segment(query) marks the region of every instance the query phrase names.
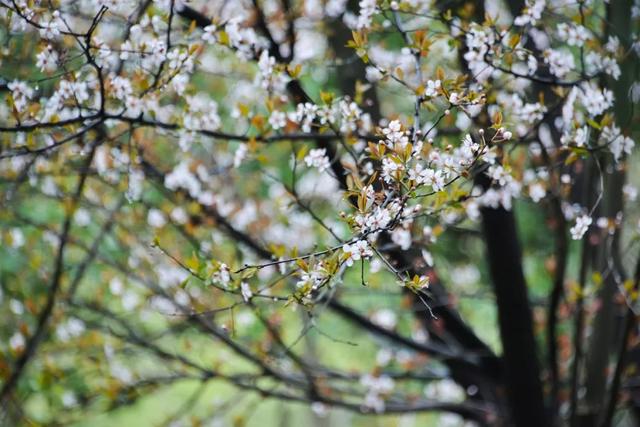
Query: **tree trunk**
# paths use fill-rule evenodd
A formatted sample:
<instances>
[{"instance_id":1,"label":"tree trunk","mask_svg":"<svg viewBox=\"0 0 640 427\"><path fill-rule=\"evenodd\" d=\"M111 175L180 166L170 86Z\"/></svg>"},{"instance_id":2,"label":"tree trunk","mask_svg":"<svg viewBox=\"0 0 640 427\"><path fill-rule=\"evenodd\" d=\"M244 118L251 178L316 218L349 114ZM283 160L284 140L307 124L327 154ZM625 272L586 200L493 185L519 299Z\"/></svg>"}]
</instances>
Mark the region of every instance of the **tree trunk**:
<instances>
[{"instance_id":1,"label":"tree trunk","mask_svg":"<svg viewBox=\"0 0 640 427\"><path fill-rule=\"evenodd\" d=\"M534 337L532 313L529 303L527 287L522 269L520 245L518 241L514 213L501 209L482 208L482 216L484 237L487 245L487 254L498 310L498 321L503 350L504 381L513 424L518 427L538 427L548 425L544 404L544 400Z\"/></svg>"}]
</instances>

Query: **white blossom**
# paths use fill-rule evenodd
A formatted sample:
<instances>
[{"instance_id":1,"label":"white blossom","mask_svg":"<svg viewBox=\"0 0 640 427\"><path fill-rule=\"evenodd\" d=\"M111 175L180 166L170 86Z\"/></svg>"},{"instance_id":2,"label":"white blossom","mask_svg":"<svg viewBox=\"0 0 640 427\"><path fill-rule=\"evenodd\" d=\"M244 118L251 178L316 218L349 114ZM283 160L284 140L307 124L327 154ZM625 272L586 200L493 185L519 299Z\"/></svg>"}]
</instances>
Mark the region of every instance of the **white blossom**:
<instances>
[{"instance_id":1,"label":"white blossom","mask_svg":"<svg viewBox=\"0 0 640 427\"><path fill-rule=\"evenodd\" d=\"M385 329L389 329L391 330L395 328L397 324L397 317L395 312L389 309L380 309L375 312L371 317L371 321L375 324Z\"/></svg>"},{"instance_id":2,"label":"white blossom","mask_svg":"<svg viewBox=\"0 0 640 427\"><path fill-rule=\"evenodd\" d=\"M57 52L53 48L51 45L47 45L42 51L38 53L36 59L37 59L36 66L40 68L41 71L46 72L51 72L57 69L59 56Z\"/></svg>"},{"instance_id":3,"label":"white blossom","mask_svg":"<svg viewBox=\"0 0 640 427\"><path fill-rule=\"evenodd\" d=\"M576 218L576 222L574 226L570 228L570 232L572 239L576 240L580 240L584 235L587 231L589 227L592 223L592 218L588 215L583 215Z\"/></svg>"},{"instance_id":4,"label":"white blossom","mask_svg":"<svg viewBox=\"0 0 640 427\"><path fill-rule=\"evenodd\" d=\"M433 97L437 95L439 90L441 86L441 81L439 80L428 80L424 91L424 95L428 97Z\"/></svg>"},{"instance_id":5,"label":"white blossom","mask_svg":"<svg viewBox=\"0 0 640 427\"><path fill-rule=\"evenodd\" d=\"M241 294L244 301L247 302L253 297L253 293L248 283L246 282L242 282L240 286L241 288Z\"/></svg>"},{"instance_id":6,"label":"white blossom","mask_svg":"<svg viewBox=\"0 0 640 427\"><path fill-rule=\"evenodd\" d=\"M569 46L575 46L582 47L586 41L589 40L590 36L589 32L584 26L580 25L571 24L563 22L557 25L557 30L558 36L561 40L566 41Z\"/></svg>"},{"instance_id":7,"label":"white blossom","mask_svg":"<svg viewBox=\"0 0 640 427\"><path fill-rule=\"evenodd\" d=\"M151 227L155 228L159 228L163 227L166 223L166 219L164 214L160 210L152 208L149 211L147 215L147 222Z\"/></svg>"},{"instance_id":8,"label":"white blossom","mask_svg":"<svg viewBox=\"0 0 640 427\"><path fill-rule=\"evenodd\" d=\"M304 157L305 164L309 167L314 167L318 168L319 172L323 172L330 167L330 161L326 153L326 148L319 148L317 149L311 149L309 153Z\"/></svg>"},{"instance_id":9,"label":"white blossom","mask_svg":"<svg viewBox=\"0 0 640 427\"><path fill-rule=\"evenodd\" d=\"M28 83L19 80L15 80L8 84L8 88L12 93L13 100L15 106L18 111L23 111L27 106L28 100L32 98L34 94L34 90L26 84Z\"/></svg>"},{"instance_id":10,"label":"white blossom","mask_svg":"<svg viewBox=\"0 0 640 427\"><path fill-rule=\"evenodd\" d=\"M352 266L354 262L362 259L366 259L373 256L373 252L366 240L359 240L352 244L346 244L342 246L343 251L347 256L345 262L348 267Z\"/></svg>"},{"instance_id":11,"label":"white blossom","mask_svg":"<svg viewBox=\"0 0 640 427\"><path fill-rule=\"evenodd\" d=\"M52 40L57 37L60 33L60 26L61 28L60 19L60 14L56 9L53 13L52 18L48 21L42 23L39 32L41 37L48 40Z\"/></svg>"},{"instance_id":12,"label":"white blossom","mask_svg":"<svg viewBox=\"0 0 640 427\"><path fill-rule=\"evenodd\" d=\"M549 71L555 76L559 78L563 78L570 72L574 70L575 66L573 55L569 52L550 49L546 49L543 54L545 63L549 65Z\"/></svg>"},{"instance_id":13,"label":"white blossom","mask_svg":"<svg viewBox=\"0 0 640 427\"><path fill-rule=\"evenodd\" d=\"M23 334L19 332L16 332L10 337L9 342L9 347L15 352L16 352L24 348L26 344L26 340Z\"/></svg>"},{"instance_id":14,"label":"white blossom","mask_svg":"<svg viewBox=\"0 0 640 427\"><path fill-rule=\"evenodd\" d=\"M287 118L286 113L279 111L275 110L271 112L268 122L269 120L269 125L275 130L283 129L286 125L287 121L286 122Z\"/></svg>"},{"instance_id":15,"label":"white blossom","mask_svg":"<svg viewBox=\"0 0 640 427\"><path fill-rule=\"evenodd\" d=\"M546 190L542 184L537 182L532 184L529 187L529 195L533 201L533 202L537 203L541 200L546 196Z\"/></svg>"},{"instance_id":16,"label":"white blossom","mask_svg":"<svg viewBox=\"0 0 640 427\"><path fill-rule=\"evenodd\" d=\"M202 40L208 43L215 43L217 40L216 32L218 27L214 24L209 24L211 25L208 25L203 29Z\"/></svg>"},{"instance_id":17,"label":"white blossom","mask_svg":"<svg viewBox=\"0 0 640 427\"><path fill-rule=\"evenodd\" d=\"M514 19L514 25L519 26L524 26L528 24L535 25L541 19L543 11L546 5L546 0L526 0L526 5L524 9L522 14Z\"/></svg>"}]
</instances>

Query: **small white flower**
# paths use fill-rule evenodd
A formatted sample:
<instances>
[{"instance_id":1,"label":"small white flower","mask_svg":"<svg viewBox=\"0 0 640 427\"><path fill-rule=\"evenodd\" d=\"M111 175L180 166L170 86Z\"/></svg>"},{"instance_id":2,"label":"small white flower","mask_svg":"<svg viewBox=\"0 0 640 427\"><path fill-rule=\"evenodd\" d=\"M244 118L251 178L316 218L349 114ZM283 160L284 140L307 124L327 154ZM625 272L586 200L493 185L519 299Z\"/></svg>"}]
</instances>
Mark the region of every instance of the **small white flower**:
<instances>
[{"instance_id":1,"label":"small white flower","mask_svg":"<svg viewBox=\"0 0 640 427\"><path fill-rule=\"evenodd\" d=\"M51 45L47 45L47 47L39 53L36 57L37 61L36 66L40 68L41 71L46 72L52 72L57 68L57 64L59 57L58 53L53 49Z\"/></svg>"},{"instance_id":2,"label":"small white flower","mask_svg":"<svg viewBox=\"0 0 640 427\"><path fill-rule=\"evenodd\" d=\"M584 26L578 25L565 23L561 23L557 25L557 30L558 36L561 40L566 41L569 46L576 46L581 47L590 37L588 30Z\"/></svg>"},{"instance_id":3,"label":"small white flower","mask_svg":"<svg viewBox=\"0 0 640 427\"><path fill-rule=\"evenodd\" d=\"M39 32L41 37L45 39L50 40L54 39L56 36L60 35L60 27L58 18L59 16L59 12L55 11L51 20L42 24Z\"/></svg>"},{"instance_id":4,"label":"small white flower","mask_svg":"<svg viewBox=\"0 0 640 427\"><path fill-rule=\"evenodd\" d=\"M397 324L397 317L394 311L387 309L380 309L375 312L371 317L371 322L385 329L391 330L395 328Z\"/></svg>"},{"instance_id":5,"label":"small white flower","mask_svg":"<svg viewBox=\"0 0 640 427\"><path fill-rule=\"evenodd\" d=\"M581 147L587 144L589 136L588 128L586 126L577 129L575 134L574 141L578 147Z\"/></svg>"},{"instance_id":6,"label":"small white flower","mask_svg":"<svg viewBox=\"0 0 640 427\"><path fill-rule=\"evenodd\" d=\"M575 68L575 64L573 56L569 51L561 51L550 49L544 51L544 62L549 65L549 70L555 77L562 78L564 77Z\"/></svg>"},{"instance_id":7,"label":"small white flower","mask_svg":"<svg viewBox=\"0 0 640 427\"><path fill-rule=\"evenodd\" d=\"M62 403L64 407L72 407L77 405L78 403L77 399L75 395L72 391L65 391L61 397Z\"/></svg>"},{"instance_id":8,"label":"small white flower","mask_svg":"<svg viewBox=\"0 0 640 427\"><path fill-rule=\"evenodd\" d=\"M317 417L325 417L328 413L328 409L327 407L324 403L320 402L313 402L311 405L311 409Z\"/></svg>"},{"instance_id":9,"label":"small white flower","mask_svg":"<svg viewBox=\"0 0 640 427\"><path fill-rule=\"evenodd\" d=\"M241 293L244 301L247 302L253 297L253 293L248 283L242 281L241 286Z\"/></svg>"},{"instance_id":10,"label":"small white flower","mask_svg":"<svg viewBox=\"0 0 640 427\"><path fill-rule=\"evenodd\" d=\"M368 81L372 83L378 82L380 80L384 77L384 75L378 68L371 66L367 66L365 76L367 80Z\"/></svg>"},{"instance_id":11,"label":"small white flower","mask_svg":"<svg viewBox=\"0 0 640 427\"><path fill-rule=\"evenodd\" d=\"M20 301L15 299L11 299L9 302L9 307L11 311L15 314L21 316L24 312L24 304Z\"/></svg>"},{"instance_id":12,"label":"small white flower","mask_svg":"<svg viewBox=\"0 0 640 427\"><path fill-rule=\"evenodd\" d=\"M216 33L217 29L217 25L212 24L205 27L202 36L202 40L208 43L212 43L216 42L217 38Z\"/></svg>"},{"instance_id":13,"label":"small white flower","mask_svg":"<svg viewBox=\"0 0 640 427\"><path fill-rule=\"evenodd\" d=\"M603 113L613 105L614 99L613 92L607 89L601 89L595 82L585 82L580 86L580 90L578 92L578 98L591 118L595 117Z\"/></svg>"},{"instance_id":14,"label":"small white flower","mask_svg":"<svg viewBox=\"0 0 640 427\"><path fill-rule=\"evenodd\" d=\"M393 242L399 246L403 250L407 250L411 247L412 239L410 230L402 228L396 228L391 234L391 238Z\"/></svg>"},{"instance_id":15,"label":"small white flower","mask_svg":"<svg viewBox=\"0 0 640 427\"><path fill-rule=\"evenodd\" d=\"M180 224L186 224L188 220L188 215L185 209L179 206L173 209L170 214L170 217L175 223Z\"/></svg>"},{"instance_id":16,"label":"small white flower","mask_svg":"<svg viewBox=\"0 0 640 427\"><path fill-rule=\"evenodd\" d=\"M364 406L373 410L378 413L384 412L385 407L384 396L392 392L395 387L395 383L392 378L386 375L374 376L370 374L367 374L361 377L360 382L361 384L367 391L364 401Z\"/></svg>"},{"instance_id":17,"label":"small white flower","mask_svg":"<svg viewBox=\"0 0 640 427\"><path fill-rule=\"evenodd\" d=\"M167 55L167 59L169 62L169 68L172 70L176 70L180 68L182 64L186 62L188 58L188 54L185 50L177 49L172 49Z\"/></svg>"},{"instance_id":18,"label":"small white flower","mask_svg":"<svg viewBox=\"0 0 640 427\"><path fill-rule=\"evenodd\" d=\"M164 215L160 210L153 208L149 210L147 217L147 222L151 227L155 228L159 228L163 227L166 223L166 219Z\"/></svg>"},{"instance_id":19,"label":"small white flower","mask_svg":"<svg viewBox=\"0 0 640 427\"><path fill-rule=\"evenodd\" d=\"M625 199L631 202L635 202L637 199L638 195L638 191L636 187L630 184L627 184L623 186L623 193L625 197Z\"/></svg>"},{"instance_id":20,"label":"small white flower","mask_svg":"<svg viewBox=\"0 0 640 427\"><path fill-rule=\"evenodd\" d=\"M12 350L16 352L24 348L26 344L26 340L24 336L20 332L16 332L10 337L9 341L9 345Z\"/></svg>"},{"instance_id":21,"label":"small white flower","mask_svg":"<svg viewBox=\"0 0 640 427\"><path fill-rule=\"evenodd\" d=\"M231 281L231 271L229 267L225 263L221 263L217 272L213 276L213 280L220 283L225 287L227 287Z\"/></svg>"},{"instance_id":22,"label":"small white flower","mask_svg":"<svg viewBox=\"0 0 640 427\"><path fill-rule=\"evenodd\" d=\"M25 243L25 239L24 234L20 228L12 228L9 234L12 248L18 248L22 247Z\"/></svg>"},{"instance_id":23,"label":"small white flower","mask_svg":"<svg viewBox=\"0 0 640 427\"><path fill-rule=\"evenodd\" d=\"M571 235L574 240L580 240L584 235L587 231L589 227L592 223L592 218L588 215L583 215L576 218L576 222L574 226L570 230Z\"/></svg>"},{"instance_id":24,"label":"small white flower","mask_svg":"<svg viewBox=\"0 0 640 427\"><path fill-rule=\"evenodd\" d=\"M330 167L330 162L328 157L326 154L326 148L319 148L317 149L313 149L306 155L304 159L305 163L308 167L314 167L318 168L319 172L323 172Z\"/></svg>"},{"instance_id":25,"label":"small white flower","mask_svg":"<svg viewBox=\"0 0 640 427\"><path fill-rule=\"evenodd\" d=\"M247 144L243 143L241 144L240 144L235 152L234 156L234 160L233 162L234 168L238 168L247 156L248 151L248 147Z\"/></svg>"},{"instance_id":26,"label":"small white flower","mask_svg":"<svg viewBox=\"0 0 640 427\"><path fill-rule=\"evenodd\" d=\"M90 212L83 208L79 208L76 212L74 216L74 220L76 224L80 227L87 227L91 222L91 217Z\"/></svg>"},{"instance_id":27,"label":"small white flower","mask_svg":"<svg viewBox=\"0 0 640 427\"><path fill-rule=\"evenodd\" d=\"M366 240L359 240L352 244L345 244L342 249L345 254L347 254L347 257L345 261L346 265L350 267L356 261L369 258L373 256L373 252Z\"/></svg>"},{"instance_id":28,"label":"small white flower","mask_svg":"<svg viewBox=\"0 0 640 427\"><path fill-rule=\"evenodd\" d=\"M465 397L465 390L452 380L450 379L442 379L444 380L434 381L428 384L424 389L424 393L427 398L435 400L451 402L462 402Z\"/></svg>"},{"instance_id":29,"label":"small white flower","mask_svg":"<svg viewBox=\"0 0 640 427\"><path fill-rule=\"evenodd\" d=\"M609 224L609 219L605 217L599 217L596 222L596 226L599 228L603 229L608 228Z\"/></svg>"},{"instance_id":30,"label":"small white flower","mask_svg":"<svg viewBox=\"0 0 640 427\"><path fill-rule=\"evenodd\" d=\"M536 183L530 185L529 188L529 195L533 201L533 202L537 203L544 198L546 194L546 190L542 184L536 182Z\"/></svg>"},{"instance_id":31,"label":"small white flower","mask_svg":"<svg viewBox=\"0 0 640 427\"><path fill-rule=\"evenodd\" d=\"M385 182L390 183L398 179L398 173L404 169L404 165L389 158L385 157L382 162L382 176Z\"/></svg>"},{"instance_id":32,"label":"small white flower","mask_svg":"<svg viewBox=\"0 0 640 427\"><path fill-rule=\"evenodd\" d=\"M114 295L121 295L124 289L124 285L121 279L117 277L115 277L110 280L109 285L110 292Z\"/></svg>"},{"instance_id":33,"label":"small white flower","mask_svg":"<svg viewBox=\"0 0 640 427\"><path fill-rule=\"evenodd\" d=\"M132 41L126 40L125 42L120 45L120 51L119 58L122 60L127 60L129 57L130 53L133 49L131 42Z\"/></svg>"},{"instance_id":34,"label":"small white flower","mask_svg":"<svg viewBox=\"0 0 640 427\"><path fill-rule=\"evenodd\" d=\"M635 142L630 138L626 136L619 135L618 137L614 139L610 146L611 151L613 154L616 161L619 161L625 153L630 155L634 146L635 146Z\"/></svg>"},{"instance_id":35,"label":"small white flower","mask_svg":"<svg viewBox=\"0 0 640 427\"><path fill-rule=\"evenodd\" d=\"M281 129L285 127L287 122L287 116L285 112L283 112L275 110L271 114L268 121L273 130L277 130Z\"/></svg>"},{"instance_id":36,"label":"small white flower","mask_svg":"<svg viewBox=\"0 0 640 427\"><path fill-rule=\"evenodd\" d=\"M133 91L131 83L129 79L125 77L119 76L115 76L111 81L111 97L124 101L131 95Z\"/></svg>"},{"instance_id":37,"label":"small white flower","mask_svg":"<svg viewBox=\"0 0 640 427\"><path fill-rule=\"evenodd\" d=\"M9 83L7 87L11 91L15 107L19 111L23 111L27 106L27 101L34 96L34 90L28 86L26 82L15 80Z\"/></svg>"},{"instance_id":38,"label":"small white flower","mask_svg":"<svg viewBox=\"0 0 640 427\"><path fill-rule=\"evenodd\" d=\"M375 0L360 0L359 4L360 8L360 14L357 19L356 25L357 29L363 29L371 27L373 15L376 13L377 1Z\"/></svg>"},{"instance_id":39,"label":"small white flower","mask_svg":"<svg viewBox=\"0 0 640 427\"><path fill-rule=\"evenodd\" d=\"M538 62L535 56L533 55L528 55L527 62L527 66L528 74L533 76L536 72L538 68Z\"/></svg>"},{"instance_id":40,"label":"small white flower","mask_svg":"<svg viewBox=\"0 0 640 427\"><path fill-rule=\"evenodd\" d=\"M406 131L402 129L402 124L397 120L392 120L386 128L382 129L382 132L385 136L387 140L379 142L386 144L389 148L394 148L395 145L398 145L404 148L409 142L409 140Z\"/></svg>"},{"instance_id":41,"label":"small white flower","mask_svg":"<svg viewBox=\"0 0 640 427\"><path fill-rule=\"evenodd\" d=\"M427 85L424 91L424 95L428 97L433 97L437 95L439 90L441 86L441 81L439 80L429 80L428 82L427 80Z\"/></svg>"},{"instance_id":42,"label":"small white flower","mask_svg":"<svg viewBox=\"0 0 640 427\"><path fill-rule=\"evenodd\" d=\"M523 11L523 14L519 16L514 19L514 25L519 26L524 26L528 24L536 25L537 21L541 19L543 11L546 5L546 0L526 0L526 5Z\"/></svg>"}]
</instances>

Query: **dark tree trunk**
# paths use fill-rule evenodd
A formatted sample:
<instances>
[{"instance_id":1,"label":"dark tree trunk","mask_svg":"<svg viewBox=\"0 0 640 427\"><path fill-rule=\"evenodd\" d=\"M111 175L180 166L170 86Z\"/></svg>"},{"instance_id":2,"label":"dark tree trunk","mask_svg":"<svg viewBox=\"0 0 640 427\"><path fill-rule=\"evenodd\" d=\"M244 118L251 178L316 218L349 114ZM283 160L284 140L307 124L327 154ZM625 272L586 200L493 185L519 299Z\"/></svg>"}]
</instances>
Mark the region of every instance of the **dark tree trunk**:
<instances>
[{"instance_id":1,"label":"dark tree trunk","mask_svg":"<svg viewBox=\"0 0 640 427\"><path fill-rule=\"evenodd\" d=\"M548 425L544 404L544 400L533 330L532 312L529 303L527 288L522 269L520 245L518 241L515 221L513 213L502 209L483 208L482 212L483 230L487 248L487 254L498 310L498 321L503 350L504 381L513 424L518 427L539 427Z\"/></svg>"}]
</instances>

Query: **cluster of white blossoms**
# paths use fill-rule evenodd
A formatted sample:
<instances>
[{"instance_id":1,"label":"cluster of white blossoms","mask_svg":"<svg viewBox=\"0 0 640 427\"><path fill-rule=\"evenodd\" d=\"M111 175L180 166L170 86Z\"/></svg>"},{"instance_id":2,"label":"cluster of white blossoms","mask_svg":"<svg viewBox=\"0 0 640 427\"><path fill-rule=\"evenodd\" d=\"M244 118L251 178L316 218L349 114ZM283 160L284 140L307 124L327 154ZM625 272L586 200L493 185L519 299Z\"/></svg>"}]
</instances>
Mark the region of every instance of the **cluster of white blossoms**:
<instances>
[{"instance_id":1,"label":"cluster of white blossoms","mask_svg":"<svg viewBox=\"0 0 640 427\"><path fill-rule=\"evenodd\" d=\"M501 207L510 211L513 205L513 200L517 198L521 192L522 184L514 178L511 174L507 173L502 166L491 166L487 172L492 180L498 186L492 187L485 191L477 190L475 192L478 196L475 202L482 206L486 206L495 209ZM472 218L478 218L473 207L468 212ZM470 202L468 205L473 206L474 202Z\"/></svg>"},{"instance_id":2,"label":"cluster of white blossoms","mask_svg":"<svg viewBox=\"0 0 640 427\"><path fill-rule=\"evenodd\" d=\"M512 137L511 132L501 127L495 132L490 145L484 139L484 133L476 140L470 135L466 135L458 146L440 149L431 138L425 142L419 138L412 144L410 133L399 120L393 120L379 132L384 137L375 144L370 143L367 151L372 158L380 161L380 175L388 191L380 193L370 184L359 189L358 202L358 211L347 217L353 230L374 243L381 231L389 231L392 242L402 250L408 250L414 241L412 231L414 220L419 214L430 211L420 204L409 205L400 195L405 188L414 191L422 189L428 190L427 195L446 191L448 184L455 181L470 170L475 164L484 163L490 165L487 173L492 180L491 188L484 190L474 189L471 197L464 202L469 217L474 220L479 219L479 208L483 206L511 209L514 199L520 195L522 184L504 168L496 163L496 143L507 141ZM545 196L544 188L540 197L534 185L534 195L538 200ZM458 216L452 210L448 214L453 221ZM427 262L432 262L430 254L426 255Z\"/></svg>"},{"instance_id":3,"label":"cluster of white blossoms","mask_svg":"<svg viewBox=\"0 0 640 427\"><path fill-rule=\"evenodd\" d=\"M539 102L525 103L521 96L515 93L500 93L497 98L498 105L504 110L510 111L517 123L515 129L519 135L524 135L531 125L541 121L547 111L547 107Z\"/></svg>"},{"instance_id":4,"label":"cluster of white blossoms","mask_svg":"<svg viewBox=\"0 0 640 427\"><path fill-rule=\"evenodd\" d=\"M252 295L254 295L249 284L246 282L241 282L240 287L242 297L246 303L247 302L254 296Z\"/></svg>"},{"instance_id":5,"label":"cluster of white blossoms","mask_svg":"<svg viewBox=\"0 0 640 427\"><path fill-rule=\"evenodd\" d=\"M284 73L276 71L276 61L274 57L270 56L267 50L263 50L259 57L258 64L259 73L256 76L260 86L264 89L271 91L282 92L288 80L288 79Z\"/></svg>"},{"instance_id":6,"label":"cluster of white blossoms","mask_svg":"<svg viewBox=\"0 0 640 427\"><path fill-rule=\"evenodd\" d=\"M393 379L386 375L375 376L367 373L366 375L362 376L360 380L361 385L365 388L366 392L364 403L365 408L380 413L384 411L385 407L385 398L395 389L395 383Z\"/></svg>"},{"instance_id":7,"label":"cluster of white blossoms","mask_svg":"<svg viewBox=\"0 0 640 427\"><path fill-rule=\"evenodd\" d=\"M60 17L59 11L53 11L51 17L47 20L41 23L39 33L42 38L48 40L53 40L60 35L62 29L64 24Z\"/></svg>"},{"instance_id":8,"label":"cluster of white blossoms","mask_svg":"<svg viewBox=\"0 0 640 427\"><path fill-rule=\"evenodd\" d=\"M373 252L367 240L358 240L351 244L346 244L342 246L342 250L344 253L345 257L344 261L347 266L353 266L355 260L356 261L367 259L373 256Z\"/></svg>"},{"instance_id":9,"label":"cluster of white blossoms","mask_svg":"<svg viewBox=\"0 0 640 427\"><path fill-rule=\"evenodd\" d=\"M544 184L549 177L549 174L547 170L540 168L542 169L534 170L529 169L524 172L523 183L525 185L529 187L527 193L528 195L534 203L537 203L544 199L547 194L547 190Z\"/></svg>"},{"instance_id":10,"label":"cluster of white blossoms","mask_svg":"<svg viewBox=\"0 0 640 427\"><path fill-rule=\"evenodd\" d=\"M603 55L596 52L590 52L586 55L585 62L588 74L594 75L601 72L611 76L613 79L617 80L620 76L621 72L619 64L614 57L609 54Z\"/></svg>"},{"instance_id":11,"label":"cluster of white blossoms","mask_svg":"<svg viewBox=\"0 0 640 427\"><path fill-rule=\"evenodd\" d=\"M600 144L604 146L609 146L610 151L612 152L615 160L620 161L624 155L631 155L636 142L628 136L624 136L618 127L614 125L611 126L605 126L602 131L600 137Z\"/></svg>"},{"instance_id":12,"label":"cluster of white blossoms","mask_svg":"<svg viewBox=\"0 0 640 427\"><path fill-rule=\"evenodd\" d=\"M573 46L582 47L591 37L590 33L584 26L571 23L567 23L563 22L558 24L556 29L557 31L557 35L559 39L566 42L569 46Z\"/></svg>"},{"instance_id":13,"label":"cluster of white blossoms","mask_svg":"<svg viewBox=\"0 0 640 427\"><path fill-rule=\"evenodd\" d=\"M36 65L41 71L46 72L51 72L57 69L58 65L59 55L53 47L49 43L36 57Z\"/></svg>"},{"instance_id":14,"label":"cluster of white blossoms","mask_svg":"<svg viewBox=\"0 0 640 427\"><path fill-rule=\"evenodd\" d=\"M188 109L186 113L183 117L183 125L186 130L205 130L214 131L220 128L221 123L221 119L218 113L218 106L216 102L203 93L200 93L195 96L187 96L186 100L187 100Z\"/></svg>"},{"instance_id":15,"label":"cluster of white blossoms","mask_svg":"<svg viewBox=\"0 0 640 427\"><path fill-rule=\"evenodd\" d=\"M243 25L246 18L243 16L235 16L229 20L224 28L229 39L231 45L237 53L238 56L243 59L250 59L254 56L256 51L261 51L268 48L268 41L264 37L258 36L253 28Z\"/></svg>"},{"instance_id":16,"label":"cluster of white blossoms","mask_svg":"<svg viewBox=\"0 0 640 427\"><path fill-rule=\"evenodd\" d=\"M360 0L359 3L360 12L357 18L357 22L355 27L359 29L367 28L371 26L373 17L375 15L377 7L377 0Z\"/></svg>"},{"instance_id":17,"label":"cluster of white blossoms","mask_svg":"<svg viewBox=\"0 0 640 427\"><path fill-rule=\"evenodd\" d=\"M576 68L573 56L569 53L570 52L552 49L548 49L544 51L544 61L549 67L550 73L561 79L565 77Z\"/></svg>"},{"instance_id":18,"label":"cluster of white blossoms","mask_svg":"<svg viewBox=\"0 0 640 427\"><path fill-rule=\"evenodd\" d=\"M437 96L441 87L441 81L439 80L428 80L426 86L425 85L424 95L428 97L432 97Z\"/></svg>"},{"instance_id":19,"label":"cluster of white blossoms","mask_svg":"<svg viewBox=\"0 0 640 427\"><path fill-rule=\"evenodd\" d=\"M514 25L518 26L535 25L541 18L544 10L546 6L546 0L526 0L524 9L522 14L518 16L514 19Z\"/></svg>"},{"instance_id":20,"label":"cluster of white blossoms","mask_svg":"<svg viewBox=\"0 0 640 427\"><path fill-rule=\"evenodd\" d=\"M220 285L226 288L230 285L231 281L231 271L227 264L221 262L216 271L212 274L211 278L212 282Z\"/></svg>"},{"instance_id":21,"label":"cluster of white blossoms","mask_svg":"<svg viewBox=\"0 0 640 427\"><path fill-rule=\"evenodd\" d=\"M465 390L458 384L454 381L450 379L444 379L442 380L436 380L425 386L424 391L425 396L431 399L436 399L449 402L459 402L463 401L466 395Z\"/></svg>"},{"instance_id":22,"label":"cluster of white blossoms","mask_svg":"<svg viewBox=\"0 0 640 427\"><path fill-rule=\"evenodd\" d=\"M27 83L19 80L15 80L8 84L8 88L11 92L13 104L18 111L22 111L26 109L28 102L34 95L34 89L30 87Z\"/></svg>"},{"instance_id":23,"label":"cluster of white blossoms","mask_svg":"<svg viewBox=\"0 0 640 427\"><path fill-rule=\"evenodd\" d=\"M570 228L570 234L574 240L578 240L582 238L588 230L593 221L589 215L582 215L576 218L575 225Z\"/></svg>"},{"instance_id":24,"label":"cluster of white blossoms","mask_svg":"<svg viewBox=\"0 0 640 427\"><path fill-rule=\"evenodd\" d=\"M286 126L287 122L287 113L280 111L276 110L271 113L269 117L268 122L272 129L276 131L282 129Z\"/></svg>"},{"instance_id":25,"label":"cluster of white blossoms","mask_svg":"<svg viewBox=\"0 0 640 427\"><path fill-rule=\"evenodd\" d=\"M62 341L68 341L83 334L86 328L85 324L82 320L75 318L71 318L57 325L56 330L56 334L58 338Z\"/></svg>"},{"instance_id":26,"label":"cluster of white blossoms","mask_svg":"<svg viewBox=\"0 0 640 427\"><path fill-rule=\"evenodd\" d=\"M326 170L330 167L330 162L328 157L326 154L326 148L319 148L317 149L311 149L309 153L304 157L305 164L309 167L317 167L320 173Z\"/></svg>"},{"instance_id":27,"label":"cluster of white blossoms","mask_svg":"<svg viewBox=\"0 0 640 427\"><path fill-rule=\"evenodd\" d=\"M581 84L579 88L575 88L571 90L578 91L578 98L589 116L593 118L602 114L608 110L613 106L614 99L613 92L608 89L598 87L596 83L590 82L586 82Z\"/></svg>"},{"instance_id":28,"label":"cluster of white blossoms","mask_svg":"<svg viewBox=\"0 0 640 427\"><path fill-rule=\"evenodd\" d=\"M295 111L291 111L287 113L277 110L271 111L268 121L274 130L278 130L284 128L288 120L293 123L298 125L303 132L308 133L315 129L323 127L330 127L337 126L339 133L347 135L352 133L361 134L366 134L371 131L372 127L371 119L369 114L364 112L355 102L351 101L347 98L337 100L327 105L319 105L308 102L297 104Z\"/></svg>"},{"instance_id":29,"label":"cluster of white blossoms","mask_svg":"<svg viewBox=\"0 0 640 427\"><path fill-rule=\"evenodd\" d=\"M361 233L375 236L378 231L386 229L391 223L394 218L398 217L401 209L400 205L396 202L393 202L385 206L376 206L366 212L355 215L354 220L356 225L356 229Z\"/></svg>"},{"instance_id":30,"label":"cluster of white blossoms","mask_svg":"<svg viewBox=\"0 0 640 427\"><path fill-rule=\"evenodd\" d=\"M415 182L417 186L424 185L429 186L436 192L444 189L445 183L445 173L441 170L435 170L425 166L421 163L416 163L408 172L408 176L411 181Z\"/></svg>"},{"instance_id":31,"label":"cluster of white blossoms","mask_svg":"<svg viewBox=\"0 0 640 427\"><path fill-rule=\"evenodd\" d=\"M398 120L393 120L386 127L382 129L382 133L385 137L385 140L379 141L388 147L392 149L397 145L404 149L409 142L409 137L406 131L402 127L402 123Z\"/></svg>"},{"instance_id":32,"label":"cluster of white blossoms","mask_svg":"<svg viewBox=\"0 0 640 427\"><path fill-rule=\"evenodd\" d=\"M310 295L324 285L329 277L331 277L330 273L326 268L323 262L318 262L314 267L304 270L300 274L299 279L296 283L296 288L302 291L306 295Z\"/></svg>"},{"instance_id":33,"label":"cluster of white blossoms","mask_svg":"<svg viewBox=\"0 0 640 427\"><path fill-rule=\"evenodd\" d=\"M491 28L487 28L477 25L473 25L465 35L466 44L468 51L464 53L464 58L467 62L469 68L475 79L480 82L484 82L493 74L493 69L487 63L488 56L491 56L491 48L496 42L496 38L494 33Z\"/></svg>"}]
</instances>

